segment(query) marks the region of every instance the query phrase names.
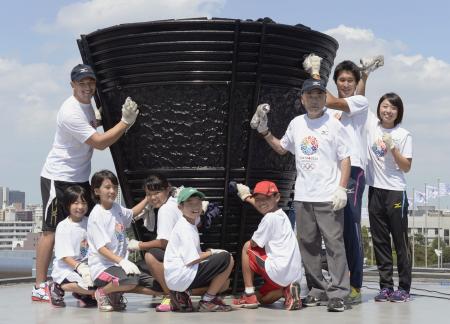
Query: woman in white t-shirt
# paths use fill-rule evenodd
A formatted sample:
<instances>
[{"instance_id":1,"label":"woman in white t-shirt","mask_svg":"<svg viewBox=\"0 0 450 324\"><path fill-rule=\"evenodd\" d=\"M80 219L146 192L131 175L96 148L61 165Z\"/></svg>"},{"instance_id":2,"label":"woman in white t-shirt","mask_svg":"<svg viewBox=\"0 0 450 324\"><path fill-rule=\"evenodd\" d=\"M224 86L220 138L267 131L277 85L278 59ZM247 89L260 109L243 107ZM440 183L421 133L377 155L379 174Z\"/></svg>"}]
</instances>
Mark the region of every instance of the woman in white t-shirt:
<instances>
[{"instance_id":1,"label":"woman in white t-shirt","mask_svg":"<svg viewBox=\"0 0 450 324\"><path fill-rule=\"evenodd\" d=\"M87 240L87 218L85 217L88 207L88 194L84 188L78 185L74 185L67 188L64 192L64 199L63 203L70 215L60 222L56 228L55 239L55 257L51 275L53 280L49 286L51 304L56 307L65 307L64 296L65 291L73 292L73 296L78 299L83 306L97 306L96 300L93 298L94 290L87 290L93 286L87 262L88 243Z\"/></svg>"},{"instance_id":2,"label":"woman in white t-shirt","mask_svg":"<svg viewBox=\"0 0 450 324\"><path fill-rule=\"evenodd\" d=\"M370 225L376 260L380 278L380 292L375 297L375 301L381 301L404 302L410 300L411 273L412 263L410 246L408 238L408 202L406 194L406 182L404 174L410 170L412 161L412 137L410 133L400 126L402 121L404 109L402 99L396 93L387 93L380 98L377 109L378 120L372 115L368 123L368 154L367 183L369 187L369 201L368 205ZM398 290L394 292L392 252L390 235L392 235L396 251L399 280Z\"/></svg>"},{"instance_id":3,"label":"woman in white t-shirt","mask_svg":"<svg viewBox=\"0 0 450 324\"><path fill-rule=\"evenodd\" d=\"M134 263L128 260L126 229L130 226L134 216L138 215L144 208L147 203L146 197L138 204L131 209L123 207L115 202L118 191L118 179L111 171L103 170L94 174L91 180L92 191L97 204L89 215L87 230L89 247L88 263L92 277L97 288L95 295L100 311L124 310L126 306L122 299L123 292L130 292L154 295L158 294L149 288L149 283L144 280L148 276L141 275L140 271Z\"/></svg>"}]
</instances>

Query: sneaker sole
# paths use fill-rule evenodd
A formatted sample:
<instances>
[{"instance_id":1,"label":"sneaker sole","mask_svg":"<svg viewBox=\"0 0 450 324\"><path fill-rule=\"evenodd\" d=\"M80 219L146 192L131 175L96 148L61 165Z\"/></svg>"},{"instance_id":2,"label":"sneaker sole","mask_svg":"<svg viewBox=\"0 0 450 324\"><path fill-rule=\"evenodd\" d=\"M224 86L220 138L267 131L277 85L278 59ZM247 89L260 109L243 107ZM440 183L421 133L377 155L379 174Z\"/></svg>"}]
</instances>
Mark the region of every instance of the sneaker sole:
<instances>
[{"instance_id":1,"label":"sneaker sole","mask_svg":"<svg viewBox=\"0 0 450 324\"><path fill-rule=\"evenodd\" d=\"M243 304L239 305L233 304L230 306L233 308L238 308L253 309L257 309L259 307L259 303L257 304Z\"/></svg>"},{"instance_id":2,"label":"sneaker sole","mask_svg":"<svg viewBox=\"0 0 450 324\"><path fill-rule=\"evenodd\" d=\"M37 297L32 296L32 298L31 296L32 301L40 302L44 302L48 303L51 301L49 300Z\"/></svg>"},{"instance_id":3,"label":"sneaker sole","mask_svg":"<svg viewBox=\"0 0 450 324\"><path fill-rule=\"evenodd\" d=\"M292 297L292 300L290 305L286 308L288 311L295 310L299 310L302 306L301 300L300 297L300 287L298 283L294 283L290 285L290 293Z\"/></svg>"}]
</instances>

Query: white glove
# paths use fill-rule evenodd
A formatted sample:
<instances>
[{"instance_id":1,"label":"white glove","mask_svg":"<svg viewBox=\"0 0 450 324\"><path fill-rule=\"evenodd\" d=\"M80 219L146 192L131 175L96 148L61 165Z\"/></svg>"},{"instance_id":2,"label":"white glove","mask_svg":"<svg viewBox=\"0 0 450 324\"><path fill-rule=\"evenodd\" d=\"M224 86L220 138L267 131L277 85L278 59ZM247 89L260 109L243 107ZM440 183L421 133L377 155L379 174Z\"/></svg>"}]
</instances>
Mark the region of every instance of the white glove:
<instances>
[{"instance_id":1,"label":"white glove","mask_svg":"<svg viewBox=\"0 0 450 324\"><path fill-rule=\"evenodd\" d=\"M99 109L94 108L94 112L96 120L96 126L98 127L102 125L102 107L97 108Z\"/></svg>"},{"instance_id":2,"label":"white glove","mask_svg":"<svg viewBox=\"0 0 450 324\"><path fill-rule=\"evenodd\" d=\"M382 140L385 144L388 149L391 150L395 147L395 145L393 141L392 137L390 133L383 133L382 138Z\"/></svg>"},{"instance_id":3,"label":"white glove","mask_svg":"<svg viewBox=\"0 0 450 324\"><path fill-rule=\"evenodd\" d=\"M89 287L93 287L94 285L90 274L89 267L86 263L80 262L75 269L82 278L83 283L79 283L80 286L86 289Z\"/></svg>"},{"instance_id":4,"label":"white glove","mask_svg":"<svg viewBox=\"0 0 450 324\"><path fill-rule=\"evenodd\" d=\"M184 189L184 186L179 186L181 187L175 187L175 189L173 193L173 197L176 198L177 198L182 189Z\"/></svg>"},{"instance_id":5,"label":"white glove","mask_svg":"<svg viewBox=\"0 0 450 324\"><path fill-rule=\"evenodd\" d=\"M202 201L202 208L203 214L205 214L209 205L209 201Z\"/></svg>"},{"instance_id":6,"label":"white glove","mask_svg":"<svg viewBox=\"0 0 450 324\"><path fill-rule=\"evenodd\" d=\"M121 121L122 121L127 124L129 129L132 125L133 125L139 113L138 107L136 103L129 97L127 97L123 105L122 106L122 117Z\"/></svg>"},{"instance_id":7,"label":"white glove","mask_svg":"<svg viewBox=\"0 0 450 324\"><path fill-rule=\"evenodd\" d=\"M243 184L238 183L236 184L237 190L237 194L242 201L245 201L245 199L251 196L250 189L249 187Z\"/></svg>"},{"instance_id":8,"label":"white glove","mask_svg":"<svg viewBox=\"0 0 450 324\"><path fill-rule=\"evenodd\" d=\"M212 255L218 254L221 253L229 253L229 252L223 249L211 249L213 248L209 249Z\"/></svg>"},{"instance_id":9,"label":"white glove","mask_svg":"<svg viewBox=\"0 0 450 324\"><path fill-rule=\"evenodd\" d=\"M372 72L378 68L384 65L384 56L382 55L376 55L378 56L362 58L360 59L361 67L362 72L368 74Z\"/></svg>"},{"instance_id":10,"label":"white glove","mask_svg":"<svg viewBox=\"0 0 450 324\"><path fill-rule=\"evenodd\" d=\"M312 78L316 79L320 79L320 69L322 58L312 53L305 58L303 62L303 66L304 70L310 74Z\"/></svg>"},{"instance_id":11,"label":"white glove","mask_svg":"<svg viewBox=\"0 0 450 324\"><path fill-rule=\"evenodd\" d=\"M134 239L130 239L132 240L129 240L127 249L131 251L138 251L140 250L139 243L141 242Z\"/></svg>"},{"instance_id":12,"label":"white glove","mask_svg":"<svg viewBox=\"0 0 450 324\"><path fill-rule=\"evenodd\" d=\"M341 209L345 207L347 203L347 190L341 186L338 186L338 187L334 193L332 202L333 206L333 210L336 211Z\"/></svg>"},{"instance_id":13,"label":"white glove","mask_svg":"<svg viewBox=\"0 0 450 324\"><path fill-rule=\"evenodd\" d=\"M266 133L268 130L268 121L267 114L270 110L270 105L266 103L257 106L257 108L250 122L250 125L252 129L256 129L259 133Z\"/></svg>"},{"instance_id":14,"label":"white glove","mask_svg":"<svg viewBox=\"0 0 450 324\"><path fill-rule=\"evenodd\" d=\"M139 275L141 273L137 266L132 262L126 259L122 259L119 263L119 264L128 276L130 274L135 274Z\"/></svg>"}]
</instances>

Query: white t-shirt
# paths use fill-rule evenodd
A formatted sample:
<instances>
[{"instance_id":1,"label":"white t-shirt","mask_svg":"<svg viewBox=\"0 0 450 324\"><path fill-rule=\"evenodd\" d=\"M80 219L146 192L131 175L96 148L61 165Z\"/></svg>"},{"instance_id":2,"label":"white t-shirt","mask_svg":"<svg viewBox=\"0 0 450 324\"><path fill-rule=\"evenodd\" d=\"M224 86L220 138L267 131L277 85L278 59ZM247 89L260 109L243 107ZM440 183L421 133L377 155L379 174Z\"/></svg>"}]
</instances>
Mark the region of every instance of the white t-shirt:
<instances>
[{"instance_id":1,"label":"white t-shirt","mask_svg":"<svg viewBox=\"0 0 450 324\"><path fill-rule=\"evenodd\" d=\"M350 112L345 112L328 108L327 109L327 113L332 116L340 119L342 124L350 136L351 160L351 165L364 169L367 163L367 143L366 124L368 116L368 110L369 106L368 99L365 97L360 95L356 95L343 99L347 102Z\"/></svg>"},{"instance_id":2,"label":"white t-shirt","mask_svg":"<svg viewBox=\"0 0 450 324\"><path fill-rule=\"evenodd\" d=\"M72 182L85 182L89 180L91 169L91 159L93 152L93 148L84 142L96 132L96 120L93 108L91 104L81 104L74 96L70 96L62 105L57 115L57 126L53 145L48 155L40 176L53 180Z\"/></svg>"},{"instance_id":3,"label":"white t-shirt","mask_svg":"<svg viewBox=\"0 0 450 324\"><path fill-rule=\"evenodd\" d=\"M173 197L169 197L165 204L160 207L158 211L157 235L156 239L162 239L169 240L172 231L174 227L180 218L182 218L182 213L178 206L177 199Z\"/></svg>"},{"instance_id":4,"label":"white t-shirt","mask_svg":"<svg viewBox=\"0 0 450 324\"><path fill-rule=\"evenodd\" d=\"M387 149L382 139L383 133L390 133L396 147L405 158L412 158L412 136L408 131L398 125L391 129L386 129L381 126L376 117L372 115L368 124L368 155L369 153L366 182L368 186L389 190L402 191L406 191L406 182L404 172L400 170L394 159L391 151Z\"/></svg>"},{"instance_id":5,"label":"white t-shirt","mask_svg":"<svg viewBox=\"0 0 450 324\"><path fill-rule=\"evenodd\" d=\"M350 149L349 147L350 139L348 134L340 122L329 115L324 113L321 117L314 119L308 118L306 114L295 118L291 121L284 136L280 142L282 147L295 155L297 174L294 200L308 202L321 202L332 201L333 194L339 184L340 178L340 161L350 156Z\"/></svg>"},{"instance_id":6,"label":"white t-shirt","mask_svg":"<svg viewBox=\"0 0 450 324\"><path fill-rule=\"evenodd\" d=\"M200 258L200 252L201 254L199 235L196 225L191 224L182 216L178 221L173 229L165 251L164 262L164 275L167 286L170 290L179 291L186 291L196 276L198 264L187 266L192 262Z\"/></svg>"},{"instance_id":7,"label":"white t-shirt","mask_svg":"<svg viewBox=\"0 0 450 324\"><path fill-rule=\"evenodd\" d=\"M260 247L265 249L267 257L265 261L265 270L272 281L283 287L285 287L294 282L300 282L302 276L301 257L297 240L287 215L280 208L277 211L268 213L263 217L257 229L252 236L252 240Z\"/></svg>"},{"instance_id":8,"label":"white t-shirt","mask_svg":"<svg viewBox=\"0 0 450 324\"><path fill-rule=\"evenodd\" d=\"M104 246L117 256L127 259L128 255L126 235L126 228L130 226L133 216L132 210L123 207L115 202L110 210L106 210L99 203L94 207L89 216L87 230L89 247L88 263L93 281L106 269L112 266L119 266L119 265L104 257L97 251Z\"/></svg>"},{"instance_id":9,"label":"white t-shirt","mask_svg":"<svg viewBox=\"0 0 450 324\"><path fill-rule=\"evenodd\" d=\"M74 222L68 217L60 222L56 228L55 237L55 258L53 262L52 277L55 282L59 284L65 280L74 270L74 269L61 259L65 257L71 257L78 262L80 262L86 259L88 253L87 226L88 220L85 216L80 222Z\"/></svg>"}]
</instances>

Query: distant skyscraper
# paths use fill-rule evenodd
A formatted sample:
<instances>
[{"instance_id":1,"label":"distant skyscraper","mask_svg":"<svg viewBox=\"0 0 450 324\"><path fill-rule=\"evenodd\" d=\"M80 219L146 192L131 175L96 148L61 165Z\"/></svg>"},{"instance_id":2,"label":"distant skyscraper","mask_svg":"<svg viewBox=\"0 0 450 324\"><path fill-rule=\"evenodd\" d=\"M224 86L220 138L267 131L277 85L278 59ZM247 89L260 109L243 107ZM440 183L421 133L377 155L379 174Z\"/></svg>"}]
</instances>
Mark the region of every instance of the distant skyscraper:
<instances>
[{"instance_id":1,"label":"distant skyscraper","mask_svg":"<svg viewBox=\"0 0 450 324\"><path fill-rule=\"evenodd\" d=\"M16 190L10 190L9 193L9 199L8 204L20 203L21 205L21 209L24 209L25 207L25 192L20 191Z\"/></svg>"},{"instance_id":2,"label":"distant skyscraper","mask_svg":"<svg viewBox=\"0 0 450 324\"><path fill-rule=\"evenodd\" d=\"M4 186L0 187L0 197L1 201L0 206L2 209L6 209L6 208L9 204L9 188L7 187L2 187Z\"/></svg>"}]
</instances>

